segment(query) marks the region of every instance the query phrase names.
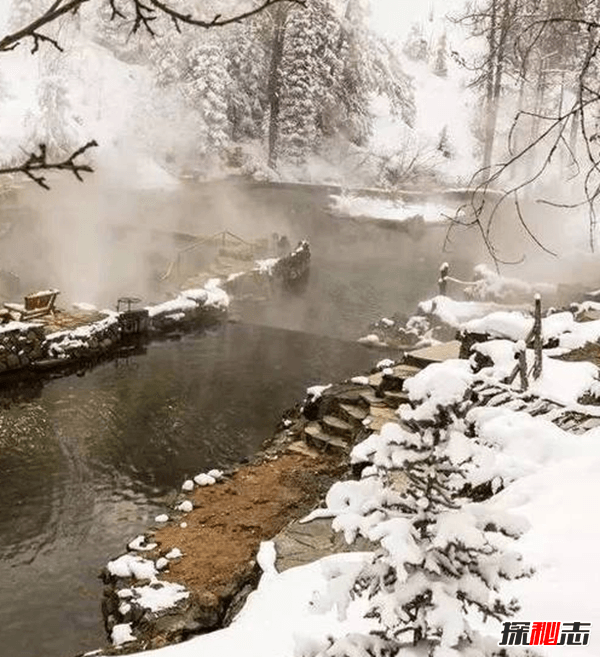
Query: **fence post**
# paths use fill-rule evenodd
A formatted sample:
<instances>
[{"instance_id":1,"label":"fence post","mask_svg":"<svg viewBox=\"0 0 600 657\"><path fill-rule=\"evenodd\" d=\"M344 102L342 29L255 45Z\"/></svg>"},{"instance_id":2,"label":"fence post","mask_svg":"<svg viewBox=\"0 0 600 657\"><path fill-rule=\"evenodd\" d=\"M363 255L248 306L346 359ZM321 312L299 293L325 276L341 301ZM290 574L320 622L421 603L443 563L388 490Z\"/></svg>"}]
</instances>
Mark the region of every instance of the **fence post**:
<instances>
[{"instance_id":1,"label":"fence post","mask_svg":"<svg viewBox=\"0 0 600 657\"><path fill-rule=\"evenodd\" d=\"M516 348L518 351L518 360L519 370L521 389L522 392L526 391L528 386L527 373L526 348L526 345L523 341L517 342Z\"/></svg>"},{"instance_id":2,"label":"fence post","mask_svg":"<svg viewBox=\"0 0 600 657\"><path fill-rule=\"evenodd\" d=\"M439 295L443 296L447 296L447 288L449 269L449 264L445 261L440 267L439 274L438 285L439 291Z\"/></svg>"},{"instance_id":3,"label":"fence post","mask_svg":"<svg viewBox=\"0 0 600 657\"><path fill-rule=\"evenodd\" d=\"M533 328L533 344L535 357L533 371L533 375L534 379L538 379L542 372L542 322L541 299L540 295L536 293L535 298L534 327Z\"/></svg>"}]
</instances>

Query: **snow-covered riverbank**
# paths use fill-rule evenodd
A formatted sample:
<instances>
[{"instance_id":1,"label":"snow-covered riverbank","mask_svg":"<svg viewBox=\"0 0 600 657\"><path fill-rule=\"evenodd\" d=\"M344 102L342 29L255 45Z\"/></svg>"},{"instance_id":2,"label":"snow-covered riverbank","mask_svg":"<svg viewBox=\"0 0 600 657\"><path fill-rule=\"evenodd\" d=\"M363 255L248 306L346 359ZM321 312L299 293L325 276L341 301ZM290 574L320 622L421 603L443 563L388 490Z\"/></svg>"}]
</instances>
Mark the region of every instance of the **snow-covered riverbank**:
<instances>
[{"instance_id":1,"label":"snow-covered riverbank","mask_svg":"<svg viewBox=\"0 0 600 657\"><path fill-rule=\"evenodd\" d=\"M594 628L600 623L594 592L600 584L593 560L600 546L600 533L594 525L594 503L600 491L600 433L598 406L582 404L582 397L594 398L600 383L595 364L557 361L545 356L542 378L526 393L504 383L507 359L513 363L514 341L494 335L498 315L480 320L495 338L481 346L496 358L483 364L476 358L432 364L404 382L405 401L390 421L381 424L353 448L349 459L360 478L333 484L323 506L305 520L330 518L333 531L341 532L349 544L359 537L375 544L375 551L333 555L277 574L274 543L264 542L256 559L264 572L259 585L231 626L149 654L184 657L201 653L237 656L244 645L244 654L279 657L329 657L403 654L410 657L466 655L470 657L501 654L502 622L562 622L562 646L537 645L536 634L527 635L537 654L564 657L598 654ZM563 321L560 330L546 337L574 345L596 336L592 322ZM125 650L132 631L124 622L112 636ZM569 428L569 416L576 412L591 419ZM382 363L381 381L394 374L390 364ZM353 382L366 387L375 380L361 377ZM574 623L592 623L573 633ZM549 316L546 328L557 323L557 316Z\"/></svg>"}]
</instances>

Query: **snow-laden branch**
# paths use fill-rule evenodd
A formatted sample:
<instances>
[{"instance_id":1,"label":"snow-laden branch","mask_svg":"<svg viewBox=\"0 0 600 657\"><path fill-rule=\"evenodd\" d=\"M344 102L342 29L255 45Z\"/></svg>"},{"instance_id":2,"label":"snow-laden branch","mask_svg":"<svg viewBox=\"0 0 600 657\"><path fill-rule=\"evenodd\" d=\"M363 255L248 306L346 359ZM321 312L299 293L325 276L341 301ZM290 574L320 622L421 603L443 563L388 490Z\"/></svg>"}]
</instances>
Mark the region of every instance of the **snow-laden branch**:
<instances>
[{"instance_id":1,"label":"snow-laden branch","mask_svg":"<svg viewBox=\"0 0 600 657\"><path fill-rule=\"evenodd\" d=\"M167 2L160 0L109 0L112 13L111 20L119 19L132 21L132 33L137 33L142 27L149 35L156 35L151 24L162 15L171 20L178 31L182 24L205 28L221 27L247 19L277 4L290 3L304 7L307 0L262 0L250 8L228 16L217 14L210 19L200 18L185 10L176 10ZM39 30L68 14L77 12L80 7L92 0L56 0L45 12L25 26L0 39L0 53L14 50L23 40L30 39L33 43L31 51L33 55L38 51L42 43L47 43L60 51L64 50L57 39Z\"/></svg>"},{"instance_id":2,"label":"snow-laden branch","mask_svg":"<svg viewBox=\"0 0 600 657\"><path fill-rule=\"evenodd\" d=\"M88 164L82 163L77 160L90 149L99 146L95 140L91 140L73 152L66 159L59 161L48 161L46 144L41 144L38 151L30 153L25 161L21 164L9 167L0 168L0 175L20 173L25 175L42 188L49 190L50 187L45 176L39 172L56 171L67 171L72 173L79 181L83 181L82 173L93 173L93 168Z\"/></svg>"},{"instance_id":3,"label":"snow-laden branch","mask_svg":"<svg viewBox=\"0 0 600 657\"><path fill-rule=\"evenodd\" d=\"M81 5L91 0L56 0L44 13L27 25L13 33L7 35L0 39L0 52L6 52L15 49L24 39L30 39L34 42L31 51L33 55L38 51L41 43L48 43L62 52L62 48L56 39L39 31L41 29L65 15L71 12L75 13Z\"/></svg>"},{"instance_id":4,"label":"snow-laden branch","mask_svg":"<svg viewBox=\"0 0 600 657\"><path fill-rule=\"evenodd\" d=\"M188 11L175 9L168 2L161 0L129 0L125 2L117 0L110 0L110 6L112 10L112 19L118 17L125 20L133 18L132 32L135 33L141 29L146 30L151 36L155 34L151 23L161 15L168 17L173 23L176 29L180 32L181 24L185 24L197 27L208 28L221 27L247 19L277 4L288 3L305 6L307 0L262 0L253 7L235 14L227 16L218 13L210 19L200 18ZM129 16L127 9L122 8L124 4L129 4Z\"/></svg>"}]
</instances>

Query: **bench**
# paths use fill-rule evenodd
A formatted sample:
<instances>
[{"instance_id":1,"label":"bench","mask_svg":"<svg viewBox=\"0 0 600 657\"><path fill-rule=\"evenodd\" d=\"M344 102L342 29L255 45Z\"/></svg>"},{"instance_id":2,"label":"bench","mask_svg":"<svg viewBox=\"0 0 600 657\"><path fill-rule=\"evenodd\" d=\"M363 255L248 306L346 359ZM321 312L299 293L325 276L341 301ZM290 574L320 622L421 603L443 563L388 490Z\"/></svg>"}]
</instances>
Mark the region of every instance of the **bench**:
<instances>
[{"instance_id":1,"label":"bench","mask_svg":"<svg viewBox=\"0 0 600 657\"><path fill-rule=\"evenodd\" d=\"M55 302L60 291L54 289L37 292L24 297L24 304L5 303L4 306L10 313L13 320L22 321L41 317L50 314L54 315Z\"/></svg>"}]
</instances>

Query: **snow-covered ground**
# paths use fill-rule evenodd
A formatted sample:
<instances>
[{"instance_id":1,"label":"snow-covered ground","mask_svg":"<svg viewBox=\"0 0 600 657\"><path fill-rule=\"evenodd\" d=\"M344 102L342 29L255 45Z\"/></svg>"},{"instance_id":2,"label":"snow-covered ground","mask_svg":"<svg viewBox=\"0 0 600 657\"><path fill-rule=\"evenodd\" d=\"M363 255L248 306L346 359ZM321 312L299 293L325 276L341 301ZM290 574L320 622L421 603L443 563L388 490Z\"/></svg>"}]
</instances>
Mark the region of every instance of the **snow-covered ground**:
<instances>
[{"instance_id":1,"label":"snow-covered ground","mask_svg":"<svg viewBox=\"0 0 600 657\"><path fill-rule=\"evenodd\" d=\"M404 222L417 219L430 223L445 223L448 216L454 216L454 209L437 203L408 203L392 199L382 199L353 195L334 195L330 196L332 202L331 209L338 216L362 217L380 219L384 219L397 222Z\"/></svg>"}]
</instances>

